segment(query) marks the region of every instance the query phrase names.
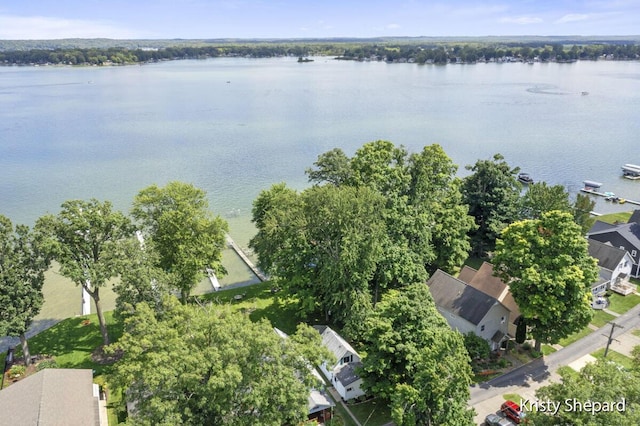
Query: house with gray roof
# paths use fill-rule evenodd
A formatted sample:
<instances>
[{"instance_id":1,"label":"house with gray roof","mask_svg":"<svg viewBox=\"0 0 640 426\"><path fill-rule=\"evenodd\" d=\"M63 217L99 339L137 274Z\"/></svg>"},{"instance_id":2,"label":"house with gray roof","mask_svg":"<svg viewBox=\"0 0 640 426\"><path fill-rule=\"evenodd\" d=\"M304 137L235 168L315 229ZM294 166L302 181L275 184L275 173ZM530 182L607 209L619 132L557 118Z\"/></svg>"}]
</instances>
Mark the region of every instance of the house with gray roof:
<instances>
[{"instance_id":1,"label":"house with gray roof","mask_svg":"<svg viewBox=\"0 0 640 426\"><path fill-rule=\"evenodd\" d=\"M452 328L464 334L472 332L488 341L492 349L497 349L505 338L507 336L510 312L506 307L495 298L473 287L441 270L437 270L427 282L432 296L438 310Z\"/></svg>"},{"instance_id":2,"label":"house with gray roof","mask_svg":"<svg viewBox=\"0 0 640 426\"><path fill-rule=\"evenodd\" d=\"M336 361L333 365L321 364L320 369L329 382L333 385L344 401L356 398L365 394L361 388L362 380L356 373L357 368L362 365L360 357L353 347L347 342L337 333L329 327L325 325L313 326L321 335L323 344L335 357Z\"/></svg>"},{"instance_id":3,"label":"house with gray roof","mask_svg":"<svg viewBox=\"0 0 640 426\"><path fill-rule=\"evenodd\" d=\"M588 239L600 242L627 252L630 256L632 262L629 274L634 277L640 277L640 223L636 222L634 218L640 218L640 214L634 213L629 222L622 224L609 224L597 220L587 234ZM600 260L597 256L591 255L597 258Z\"/></svg>"},{"instance_id":4,"label":"house with gray roof","mask_svg":"<svg viewBox=\"0 0 640 426\"><path fill-rule=\"evenodd\" d=\"M93 383L93 375L91 369L44 369L7 387L0 391L0 424L27 426L99 426L101 423L99 391ZM103 424L107 424L107 419L103 418Z\"/></svg>"},{"instance_id":5,"label":"house with gray roof","mask_svg":"<svg viewBox=\"0 0 640 426\"><path fill-rule=\"evenodd\" d=\"M588 239L588 245L589 255L597 259L599 268L599 277L597 281L592 284L592 292L594 296L602 295L606 290L611 289L616 291L631 285L628 280L630 274L633 266L633 259L627 251L618 247L614 247L610 242L601 242L595 239Z\"/></svg>"},{"instance_id":6,"label":"house with gray roof","mask_svg":"<svg viewBox=\"0 0 640 426\"><path fill-rule=\"evenodd\" d=\"M516 330L518 323L521 319L521 314L519 308L512 295L508 284L498 277L494 275L494 269L493 264L484 261L478 270L474 269L468 266L464 266L458 276L458 279L480 291L494 298L508 309L510 313L508 324L508 335L515 336Z\"/></svg>"}]
</instances>

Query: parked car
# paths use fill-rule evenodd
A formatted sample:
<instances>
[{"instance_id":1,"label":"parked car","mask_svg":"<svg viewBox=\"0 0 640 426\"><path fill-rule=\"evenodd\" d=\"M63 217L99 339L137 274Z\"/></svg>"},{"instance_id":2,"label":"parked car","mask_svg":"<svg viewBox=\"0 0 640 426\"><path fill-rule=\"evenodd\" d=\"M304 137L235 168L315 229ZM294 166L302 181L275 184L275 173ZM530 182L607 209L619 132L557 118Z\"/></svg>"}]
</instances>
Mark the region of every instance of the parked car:
<instances>
[{"instance_id":1,"label":"parked car","mask_svg":"<svg viewBox=\"0 0 640 426\"><path fill-rule=\"evenodd\" d=\"M504 415L508 419L515 423L515 424L519 424L525 422L526 414L522 411L520 406L516 403L512 401L508 400L503 403L500 410Z\"/></svg>"},{"instance_id":2,"label":"parked car","mask_svg":"<svg viewBox=\"0 0 640 426\"><path fill-rule=\"evenodd\" d=\"M489 414L485 419L485 425L490 426L514 426L514 423L512 422L508 419L504 417L502 417L496 414Z\"/></svg>"}]
</instances>

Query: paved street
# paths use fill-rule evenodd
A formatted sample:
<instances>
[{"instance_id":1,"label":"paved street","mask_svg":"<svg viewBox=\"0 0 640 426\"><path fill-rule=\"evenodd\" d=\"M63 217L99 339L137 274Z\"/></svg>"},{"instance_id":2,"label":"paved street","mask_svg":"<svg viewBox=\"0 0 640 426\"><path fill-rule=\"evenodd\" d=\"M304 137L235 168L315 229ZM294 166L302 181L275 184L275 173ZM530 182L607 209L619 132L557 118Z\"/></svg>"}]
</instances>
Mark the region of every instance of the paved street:
<instances>
[{"instance_id":1,"label":"paved street","mask_svg":"<svg viewBox=\"0 0 640 426\"><path fill-rule=\"evenodd\" d=\"M556 373L558 367L568 365L580 368L587 359L586 356L605 346L612 326L608 324L580 340L551 354L515 369L490 381L472 387L470 403L476 410L476 420L478 424L482 423L486 415L496 411L504 400L502 396L507 393L519 394L524 398L534 398L537 389L559 379ZM616 318L613 322L625 328L615 328L613 336L617 341L612 342L610 349L628 355L635 345L640 345L640 338L631 334L632 329L640 327L640 304Z\"/></svg>"}]
</instances>

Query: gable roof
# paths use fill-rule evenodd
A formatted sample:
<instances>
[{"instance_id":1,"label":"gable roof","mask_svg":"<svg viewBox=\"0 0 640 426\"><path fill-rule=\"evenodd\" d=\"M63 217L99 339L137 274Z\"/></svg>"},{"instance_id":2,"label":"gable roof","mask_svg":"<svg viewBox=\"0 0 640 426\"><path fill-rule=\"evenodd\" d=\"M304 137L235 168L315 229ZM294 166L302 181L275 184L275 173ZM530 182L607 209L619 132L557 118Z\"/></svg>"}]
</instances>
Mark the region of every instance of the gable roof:
<instances>
[{"instance_id":1,"label":"gable roof","mask_svg":"<svg viewBox=\"0 0 640 426\"><path fill-rule=\"evenodd\" d=\"M498 300L479 290L455 278L441 270L437 270L427 282L432 296L436 305L466 320L474 325L478 325L481 321L495 304L499 304Z\"/></svg>"},{"instance_id":2,"label":"gable roof","mask_svg":"<svg viewBox=\"0 0 640 426\"><path fill-rule=\"evenodd\" d=\"M93 393L93 375L91 369L44 369L0 391L0 409L3 424L14 424L24 426L59 425L71 426L75 425L82 426L99 425L98 402Z\"/></svg>"},{"instance_id":3,"label":"gable roof","mask_svg":"<svg viewBox=\"0 0 640 426\"><path fill-rule=\"evenodd\" d=\"M589 237L596 236L604 236L615 233L624 239L629 242L629 244L636 248L640 248L640 224L636 223L627 223L625 224L615 225L609 228L605 228L600 230L595 230L594 232L595 224L592 228L588 234ZM601 241L603 239L597 238Z\"/></svg>"},{"instance_id":4,"label":"gable roof","mask_svg":"<svg viewBox=\"0 0 640 426\"><path fill-rule=\"evenodd\" d=\"M615 229L617 225L612 224L600 221L601 220L596 220L590 229L587 233L589 235L595 233L596 233L607 230L611 230Z\"/></svg>"},{"instance_id":5,"label":"gable roof","mask_svg":"<svg viewBox=\"0 0 640 426\"><path fill-rule=\"evenodd\" d=\"M487 262L483 262L480 268L471 276L465 274L463 280L463 273L459 274L459 279L478 290L483 292L494 298L505 306L511 313L510 318L511 322L516 323L521 315L519 308L511 293L508 285L503 282L500 278L493 275L494 271L492 263Z\"/></svg>"},{"instance_id":6,"label":"gable roof","mask_svg":"<svg viewBox=\"0 0 640 426\"><path fill-rule=\"evenodd\" d=\"M329 327L325 325L314 325L313 327L321 334L323 345L329 349L334 355L339 362L347 353L357 354L354 348L337 333Z\"/></svg>"},{"instance_id":7,"label":"gable roof","mask_svg":"<svg viewBox=\"0 0 640 426\"><path fill-rule=\"evenodd\" d=\"M613 247L610 243L605 243L592 239L588 239L588 249L589 255L597 259L598 261L598 266L612 271L616 269L627 253L626 251L617 247Z\"/></svg>"}]
</instances>

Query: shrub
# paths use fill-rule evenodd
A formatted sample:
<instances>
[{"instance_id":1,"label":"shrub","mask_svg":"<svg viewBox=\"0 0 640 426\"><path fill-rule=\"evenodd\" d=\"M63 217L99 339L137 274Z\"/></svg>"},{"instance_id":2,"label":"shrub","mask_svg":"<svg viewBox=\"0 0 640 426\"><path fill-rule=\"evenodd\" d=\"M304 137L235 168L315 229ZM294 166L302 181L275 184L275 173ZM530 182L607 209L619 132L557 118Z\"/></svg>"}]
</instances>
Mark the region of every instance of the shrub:
<instances>
[{"instance_id":1,"label":"shrub","mask_svg":"<svg viewBox=\"0 0 640 426\"><path fill-rule=\"evenodd\" d=\"M47 368L58 368L58 365L55 359L48 359L38 363L38 364L36 368L37 372Z\"/></svg>"},{"instance_id":2,"label":"shrub","mask_svg":"<svg viewBox=\"0 0 640 426\"><path fill-rule=\"evenodd\" d=\"M527 351L531 350L532 347L530 343L529 342L525 342L522 344L522 348Z\"/></svg>"},{"instance_id":3,"label":"shrub","mask_svg":"<svg viewBox=\"0 0 640 426\"><path fill-rule=\"evenodd\" d=\"M478 336L472 332L469 332L464 335L464 344L467 351L469 355L472 360L485 359L489 357L491 351L488 342L482 338Z\"/></svg>"},{"instance_id":4,"label":"shrub","mask_svg":"<svg viewBox=\"0 0 640 426\"><path fill-rule=\"evenodd\" d=\"M14 364L9 370L9 378L12 379L17 378L23 375L26 371L26 367L22 365Z\"/></svg>"}]
</instances>

